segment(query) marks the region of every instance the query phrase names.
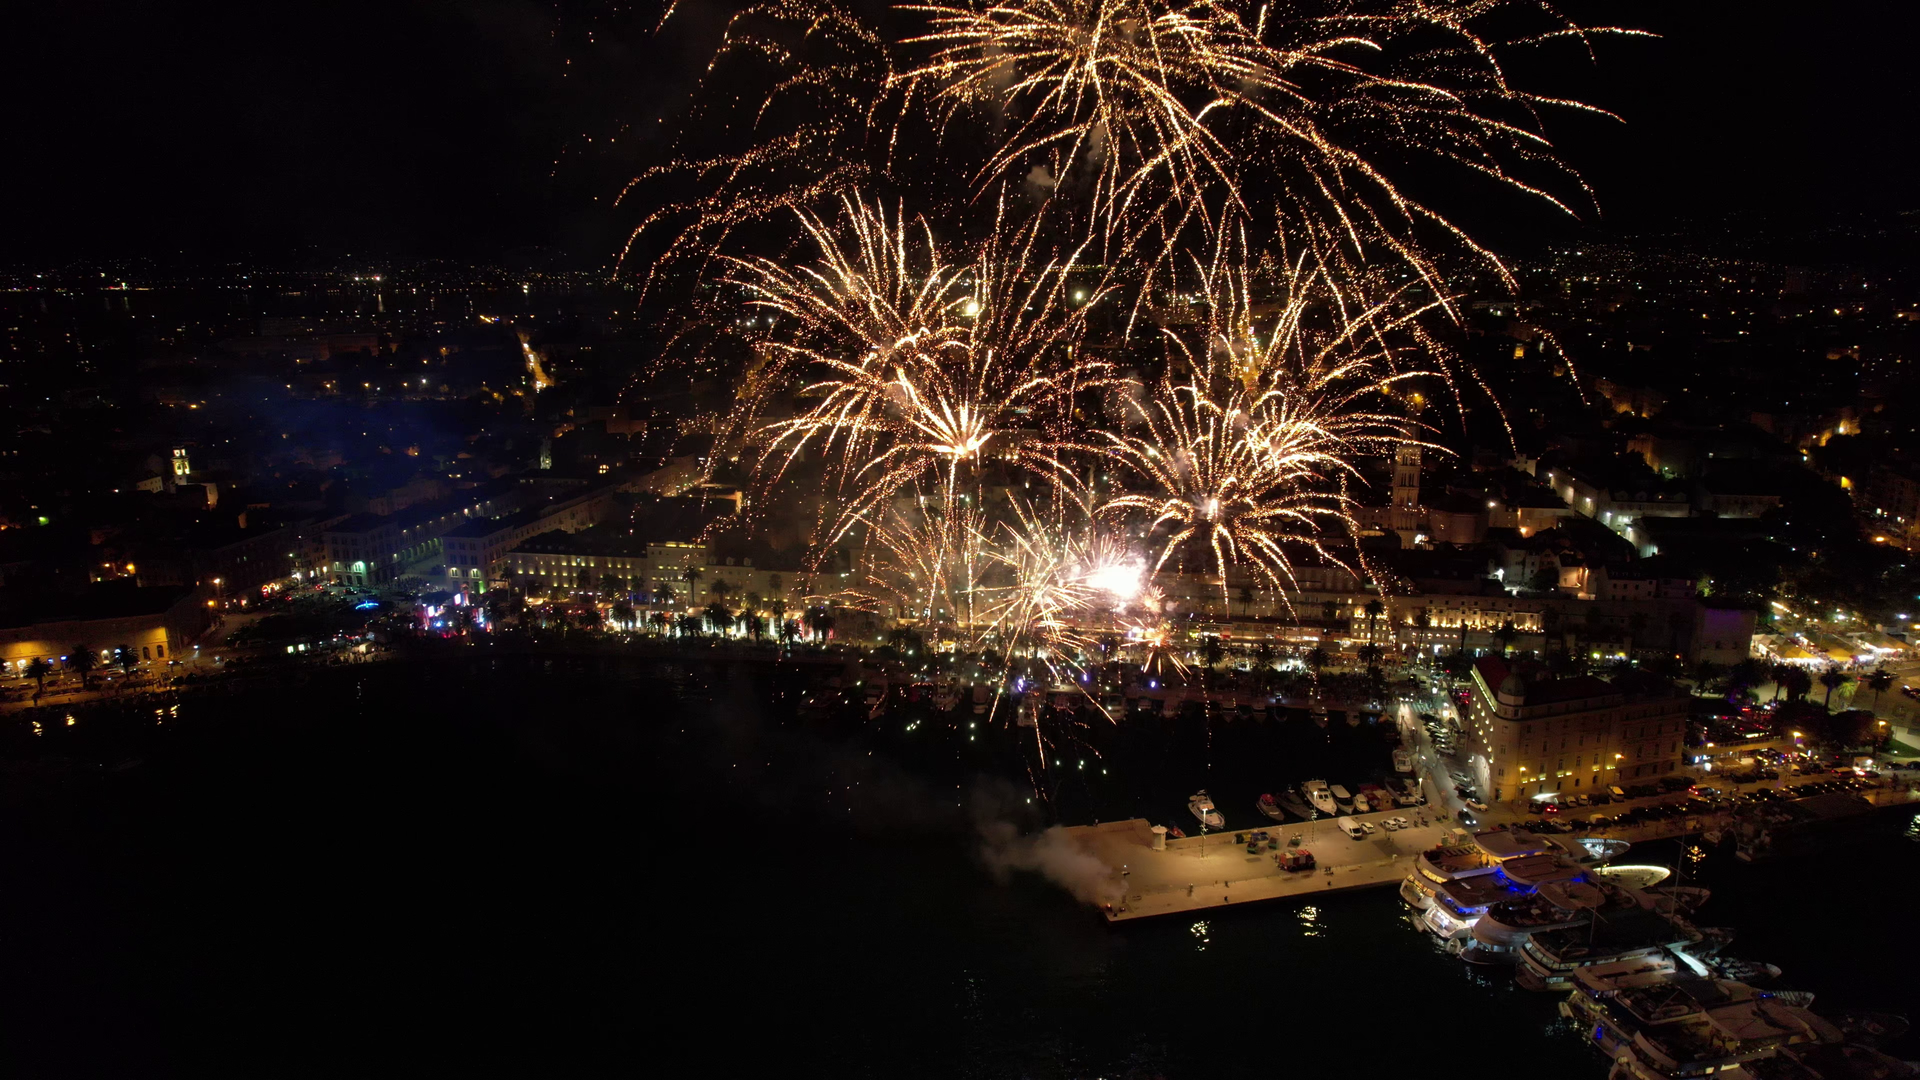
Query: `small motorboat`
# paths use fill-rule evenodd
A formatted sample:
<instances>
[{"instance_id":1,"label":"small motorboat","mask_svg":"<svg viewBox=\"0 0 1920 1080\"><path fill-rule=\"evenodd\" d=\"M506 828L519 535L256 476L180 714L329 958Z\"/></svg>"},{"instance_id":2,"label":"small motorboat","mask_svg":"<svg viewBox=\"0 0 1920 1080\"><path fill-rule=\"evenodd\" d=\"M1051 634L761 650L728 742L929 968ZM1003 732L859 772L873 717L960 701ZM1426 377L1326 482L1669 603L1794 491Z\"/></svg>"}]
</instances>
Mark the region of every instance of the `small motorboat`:
<instances>
[{"instance_id":1,"label":"small motorboat","mask_svg":"<svg viewBox=\"0 0 1920 1080\"><path fill-rule=\"evenodd\" d=\"M1257 809L1264 815L1276 821L1284 821L1284 812L1280 804L1271 793L1261 795L1257 803Z\"/></svg>"},{"instance_id":2,"label":"small motorboat","mask_svg":"<svg viewBox=\"0 0 1920 1080\"><path fill-rule=\"evenodd\" d=\"M1303 820L1311 819L1314 815L1314 811L1295 789L1290 788L1282 793L1280 797L1280 804L1288 812Z\"/></svg>"},{"instance_id":3,"label":"small motorboat","mask_svg":"<svg viewBox=\"0 0 1920 1080\"><path fill-rule=\"evenodd\" d=\"M1200 821L1205 829L1224 830L1225 826L1223 817L1217 810L1213 802L1204 789L1189 798L1189 809Z\"/></svg>"},{"instance_id":4,"label":"small motorboat","mask_svg":"<svg viewBox=\"0 0 1920 1080\"><path fill-rule=\"evenodd\" d=\"M1340 811L1327 783L1323 780L1308 780L1305 785L1305 791L1313 807L1324 816L1336 816Z\"/></svg>"}]
</instances>

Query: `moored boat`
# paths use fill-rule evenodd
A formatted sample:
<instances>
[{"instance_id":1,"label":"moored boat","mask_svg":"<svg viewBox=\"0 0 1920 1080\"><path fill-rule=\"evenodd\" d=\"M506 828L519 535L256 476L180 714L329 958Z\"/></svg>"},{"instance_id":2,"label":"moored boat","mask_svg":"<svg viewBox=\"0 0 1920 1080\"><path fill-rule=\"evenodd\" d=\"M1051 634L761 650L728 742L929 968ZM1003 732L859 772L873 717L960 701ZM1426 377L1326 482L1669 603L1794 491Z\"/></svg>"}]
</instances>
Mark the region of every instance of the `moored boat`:
<instances>
[{"instance_id":1,"label":"moored boat","mask_svg":"<svg viewBox=\"0 0 1920 1080\"><path fill-rule=\"evenodd\" d=\"M1328 785L1324 780L1308 780L1303 787L1312 806L1323 816L1336 816L1340 811Z\"/></svg>"},{"instance_id":2,"label":"moored boat","mask_svg":"<svg viewBox=\"0 0 1920 1080\"><path fill-rule=\"evenodd\" d=\"M1279 800L1280 804L1287 812L1305 820L1314 817L1314 812L1312 808L1296 789L1289 788L1281 793Z\"/></svg>"},{"instance_id":3,"label":"moored boat","mask_svg":"<svg viewBox=\"0 0 1920 1080\"><path fill-rule=\"evenodd\" d=\"M1257 809L1264 815L1276 821L1284 821L1284 810L1271 793L1261 795L1257 803Z\"/></svg>"},{"instance_id":4,"label":"moored boat","mask_svg":"<svg viewBox=\"0 0 1920 1080\"><path fill-rule=\"evenodd\" d=\"M1224 819L1204 789L1189 798L1189 809L1200 821L1205 829L1224 830L1225 826Z\"/></svg>"}]
</instances>

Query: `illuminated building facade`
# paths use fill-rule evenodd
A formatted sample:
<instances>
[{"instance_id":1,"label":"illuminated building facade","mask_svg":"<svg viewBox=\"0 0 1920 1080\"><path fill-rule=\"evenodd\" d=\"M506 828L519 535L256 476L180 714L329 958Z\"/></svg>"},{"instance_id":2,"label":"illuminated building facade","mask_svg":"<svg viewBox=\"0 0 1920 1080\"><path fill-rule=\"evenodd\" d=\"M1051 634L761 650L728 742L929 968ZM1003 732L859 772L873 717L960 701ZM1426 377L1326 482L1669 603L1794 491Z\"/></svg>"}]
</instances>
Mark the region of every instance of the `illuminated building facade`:
<instances>
[{"instance_id":1,"label":"illuminated building facade","mask_svg":"<svg viewBox=\"0 0 1920 1080\"><path fill-rule=\"evenodd\" d=\"M1590 793L1618 784L1643 782L1673 772L1682 760L1688 713L1688 698L1663 685L1641 690L1587 676L1553 679L1535 665L1509 663L1494 656L1476 660L1462 746L1480 789L1494 801Z\"/></svg>"}]
</instances>

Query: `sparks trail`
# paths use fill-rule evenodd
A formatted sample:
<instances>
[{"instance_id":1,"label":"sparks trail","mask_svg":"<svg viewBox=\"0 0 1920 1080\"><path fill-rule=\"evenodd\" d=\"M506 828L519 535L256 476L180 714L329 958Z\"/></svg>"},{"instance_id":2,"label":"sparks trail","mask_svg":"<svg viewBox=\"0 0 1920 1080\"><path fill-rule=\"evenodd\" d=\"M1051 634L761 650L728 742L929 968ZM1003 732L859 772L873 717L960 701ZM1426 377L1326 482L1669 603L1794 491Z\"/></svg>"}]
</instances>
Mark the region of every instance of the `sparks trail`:
<instances>
[{"instance_id":1,"label":"sparks trail","mask_svg":"<svg viewBox=\"0 0 1920 1080\"><path fill-rule=\"evenodd\" d=\"M1564 39L1590 47L1593 35L1633 32L1579 27L1544 4L1459 0L1414 4L1389 0L1243 5L1211 0L1003 0L997 3L904 5L928 27L902 43L907 59L889 83L900 92L902 115L929 111L944 130L963 116L988 111L1005 118L1005 133L973 173L982 186L1028 175L1087 205L1082 217L1122 252L1141 251L1156 261L1192 225L1209 235L1240 225L1337 244L1356 267L1380 256L1401 262L1432 286L1445 278L1423 235L1463 249L1513 284L1503 264L1438 209L1410 194L1397 174L1406 160L1441 160L1571 213L1589 195L1577 175L1554 156L1540 114L1549 107L1601 113L1582 103L1527 92L1510 79L1503 53ZM1531 14L1538 29L1499 38L1480 27L1517 14Z\"/></svg>"}]
</instances>

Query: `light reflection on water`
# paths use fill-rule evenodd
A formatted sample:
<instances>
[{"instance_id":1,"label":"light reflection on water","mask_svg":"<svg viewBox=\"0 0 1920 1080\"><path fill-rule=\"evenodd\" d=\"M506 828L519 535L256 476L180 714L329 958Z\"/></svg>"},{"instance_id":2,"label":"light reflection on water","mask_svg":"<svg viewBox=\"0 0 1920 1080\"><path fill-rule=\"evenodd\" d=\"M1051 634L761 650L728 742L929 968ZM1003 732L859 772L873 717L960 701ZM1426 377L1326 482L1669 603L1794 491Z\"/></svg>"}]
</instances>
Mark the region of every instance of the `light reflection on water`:
<instances>
[{"instance_id":1,"label":"light reflection on water","mask_svg":"<svg viewBox=\"0 0 1920 1080\"><path fill-rule=\"evenodd\" d=\"M1211 940L1210 935L1210 924L1205 920L1199 920L1190 926L1189 931L1195 939L1195 952L1205 952Z\"/></svg>"},{"instance_id":2,"label":"light reflection on water","mask_svg":"<svg viewBox=\"0 0 1920 1080\"><path fill-rule=\"evenodd\" d=\"M1910 842L1920 843L1920 814L1916 814L1908 823L1903 833L1903 837Z\"/></svg>"},{"instance_id":3,"label":"light reflection on water","mask_svg":"<svg viewBox=\"0 0 1920 1080\"><path fill-rule=\"evenodd\" d=\"M1300 923L1303 937L1310 938L1320 938L1325 936L1325 929L1320 920L1320 909L1313 905L1305 905L1298 910L1297 917Z\"/></svg>"}]
</instances>

